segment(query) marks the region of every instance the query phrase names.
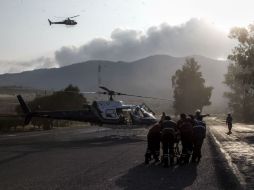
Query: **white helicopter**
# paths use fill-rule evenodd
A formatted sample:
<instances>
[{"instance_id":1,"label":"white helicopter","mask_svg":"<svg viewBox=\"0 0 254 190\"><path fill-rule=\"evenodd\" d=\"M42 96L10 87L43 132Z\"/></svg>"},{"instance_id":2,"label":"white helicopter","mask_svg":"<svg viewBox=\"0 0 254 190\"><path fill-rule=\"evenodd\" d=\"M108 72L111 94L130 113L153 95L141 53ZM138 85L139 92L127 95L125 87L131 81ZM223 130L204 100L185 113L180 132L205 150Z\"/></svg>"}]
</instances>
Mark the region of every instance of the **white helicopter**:
<instances>
[{"instance_id":1,"label":"white helicopter","mask_svg":"<svg viewBox=\"0 0 254 190\"><path fill-rule=\"evenodd\" d=\"M94 101L93 104L94 107L97 107L101 114L102 118L109 121L109 120L113 122L113 119L118 124L128 124L126 123L135 124L139 124L150 125L155 123L159 120L155 117L155 113L145 104L136 105L126 104L125 105L123 101L114 100L112 96L120 95L125 96L129 96L141 98L157 99L171 101L167 99L166 99L144 96L133 95L114 91L102 86L99 87L105 91L103 92L96 92L96 93L108 95L110 100L106 101Z\"/></svg>"}]
</instances>

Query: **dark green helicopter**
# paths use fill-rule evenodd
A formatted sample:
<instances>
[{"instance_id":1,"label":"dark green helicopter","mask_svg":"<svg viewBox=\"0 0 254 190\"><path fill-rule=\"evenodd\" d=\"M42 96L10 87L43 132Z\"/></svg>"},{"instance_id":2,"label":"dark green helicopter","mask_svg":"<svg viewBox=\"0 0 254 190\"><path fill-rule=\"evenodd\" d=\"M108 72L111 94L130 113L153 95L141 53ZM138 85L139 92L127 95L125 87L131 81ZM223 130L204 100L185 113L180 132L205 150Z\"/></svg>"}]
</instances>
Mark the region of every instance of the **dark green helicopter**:
<instances>
[{"instance_id":1,"label":"dark green helicopter","mask_svg":"<svg viewBox=\"0 0 254 190\"><path fill-rule=\"evenodd\" d=\"M79 16L81 15L74 15L76 16L68 17L64 20L59 22L52 22L52 21L48 19L48 21L50 25L55 24L60 24L71 25L75 25L78 23L76 21L71 19L72 18L74 18Z\"/></svg>"}]
</instances>

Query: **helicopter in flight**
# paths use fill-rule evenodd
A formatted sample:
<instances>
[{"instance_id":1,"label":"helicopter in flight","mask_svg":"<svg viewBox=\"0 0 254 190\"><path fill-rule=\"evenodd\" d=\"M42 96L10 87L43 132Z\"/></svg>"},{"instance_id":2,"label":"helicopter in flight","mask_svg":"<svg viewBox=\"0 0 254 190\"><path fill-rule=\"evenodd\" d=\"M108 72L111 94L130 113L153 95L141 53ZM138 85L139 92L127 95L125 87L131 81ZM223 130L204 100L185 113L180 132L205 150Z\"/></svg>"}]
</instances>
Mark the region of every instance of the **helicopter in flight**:
<instances>
[{"instance_id":1,"label":"helicopter in flight","mask_svg":"<svg viewBox=\"0 0 254 190\"><path fill-rule=\"evenodd\" d=\"M52 22L49 18L48 21L50 25L55 24L60 24L71 25L75 25L78 23L74 20L70 18L74 18L79 16L81 15L74 15L76 16L68 17L64 20L59 22Z\"/></svg>"},{"instance_id":2,"label":"helicopter in flight","mask_svg":"<svg viewBox=\"0 0 254 190\"><path fill-rule=\"evenodd\" d=\"M124 125L128 124L139 125L152 125L158 121L156 117L154 112L145 104L137 105L126 104L122 101L114 100L113 96L128 96L142 98L146 98L163 100L167 100L169 99L154 98L156 97L141 96L128 94L114 91L102 86L99 87L104 91L100 92L82 92L87 93L101 94L108 95L109 99L106 101L95 101L90 105L81 110L63 111L38 111L34 112L30 110L30 109L23 99L21 95L16 96L25 115L25 125L29 124L33 117L38 118L45 118L65 120L78 121L88 122L92 124L97 124L101 125L103 124Z\"/></svg>"}]
</instances>

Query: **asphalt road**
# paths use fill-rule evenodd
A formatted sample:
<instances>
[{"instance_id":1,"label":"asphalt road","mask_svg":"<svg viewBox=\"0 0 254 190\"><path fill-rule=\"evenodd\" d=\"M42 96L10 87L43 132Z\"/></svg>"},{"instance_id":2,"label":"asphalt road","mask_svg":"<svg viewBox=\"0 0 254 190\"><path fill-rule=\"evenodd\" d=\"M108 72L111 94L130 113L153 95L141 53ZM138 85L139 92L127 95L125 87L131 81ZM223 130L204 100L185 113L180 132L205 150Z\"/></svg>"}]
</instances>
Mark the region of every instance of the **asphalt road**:
<instances>
[{"instance_id":1,"label":"asphalt road","mask_svg":"<svg viewBox=\"0 0 254 190\"><path fill-rule=\"evenodd\" d=\"M124 189L128 190L145 189L161 189L242 189L238 182L237 178L233 175L227 161L220 152L210 135L207 136L203 148L203 158L199 164L191 164L184 166L176 166L169 168L164 168L159 165L143 165L146 146L145 136L148 130L144 129L119 129L91 128L87 128L79 128L55 129L51 131L41 132L31 132L23 134L7 135L0 136L0 189L6 190L19 189L69 189L89 189L93 190L102 189Z\"/></svg>"}]
</instances>

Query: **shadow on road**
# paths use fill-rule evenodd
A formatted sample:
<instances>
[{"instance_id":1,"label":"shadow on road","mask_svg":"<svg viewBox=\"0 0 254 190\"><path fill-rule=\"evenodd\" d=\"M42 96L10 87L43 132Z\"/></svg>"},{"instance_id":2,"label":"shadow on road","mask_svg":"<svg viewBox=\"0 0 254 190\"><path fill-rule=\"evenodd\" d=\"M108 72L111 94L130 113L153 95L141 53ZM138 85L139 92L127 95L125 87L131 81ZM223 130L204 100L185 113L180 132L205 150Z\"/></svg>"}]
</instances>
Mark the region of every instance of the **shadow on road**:
<instances>
[{"instance_id":1,"label":"shadow on road","mask_svg":"<svg viewBox=\"0 0 254 190\"><path fill-rule=\"evenodd\" d=\"M132 143L144 141L144 140L138 137L132 136L122 136L112 135L110 136L100 137L96 137L94 138L81 140L71 139L64 140L58 139L57 140L47 139L40 140L32 139L19 141L9 142L3 142L5 143L0 142L0 148L3 147L25 146L26 146L34 148L72 148L73 146L82 148L83 147L97 147L101 146L101 147L118 145L119 144Z\"/></svg>"},{"instance_id":2,"label":"shadow on road","mask_svg":"<svg viewBox=\"0 0 254 190\"><path fill-rule=\"evenodd\" d=\"M196 164L192 164L184 166L179 166L172 168L163 168L159 166L148 166L141 164L129 170L129 172L118 179L116 182L117 185L126 190L141 189L182 189L191 185L192 185L195 180L197 176L197 168L196 170L197 165Z\"/></svg>"},{"instance_id":3,"label":"shadow on road","mask_svg":"<svg viewBox=\"0 0 254 190\"><path fill-rule=\"evenodd\" d=\"M12 161L35 153L44 152L57 149L79 149L86 148L101 147L105 147L116 146L124 144L140 142L144 140L141 139L136 137L121 137L113 135L109 136L91 139L83 140L78 140L56 141L44 141L37 141L33 139L33 140L21 142L4 143L0 143L0 148L2 147L6 149L4 150L0 149L0 153L10 153L15 155L10 156L7 158L0 158L0 165L7 163Z\"/></svg>"}]
</instances>

